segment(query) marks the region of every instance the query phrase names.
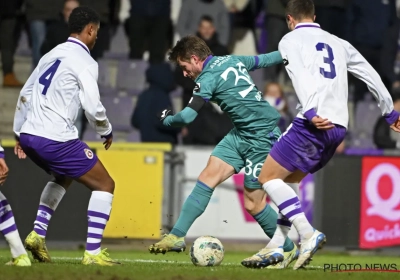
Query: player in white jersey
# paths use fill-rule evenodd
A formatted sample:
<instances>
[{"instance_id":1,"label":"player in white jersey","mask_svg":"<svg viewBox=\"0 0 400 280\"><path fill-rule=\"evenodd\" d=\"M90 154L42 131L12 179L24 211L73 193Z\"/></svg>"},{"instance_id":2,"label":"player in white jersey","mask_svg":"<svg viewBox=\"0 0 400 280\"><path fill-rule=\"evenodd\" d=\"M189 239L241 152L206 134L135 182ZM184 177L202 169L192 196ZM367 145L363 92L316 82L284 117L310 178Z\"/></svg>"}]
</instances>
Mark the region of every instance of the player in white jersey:
<instances>
[{"instance_id":1,"label":"player in white jersey","mask_svg":"<svg viewBox=\"0 0 400 280\"><path fill-rule=\"evenodd\" d=\"M2 192L0 192L0 231L4 236L10 247L12 258L12 260L6 264L8 265L21 266L31 266L31 262L24 247L20 238L11 207L8 202L6 198ZM0 186L2 186L6 180L9 170L4 158L5 158L4 150L0 144Z\"/></svg>"},{"instance_id":2,"label":"player in white jersey","mask_svg":"<svg viewBox=\"0 0 400 280\"><path fill-rule=\"evenodd\" d=\"M288 129L273 147L263 166L258 179L274 203L278 206L279 212L277 229L272 239L267 246L258 253L242 262L246 267L264 267L278 263L283 260L282 245L290 229L292 223L299 234L301 241L300 255L294 267L296 269L306 266L317 250L321 248L326 241L325 235L312 227L303 213L297 194L287 183L298 183L309 173L313 173L324 167L334 154L337 147L344 139L348 124L348 90L347 71L365 82L376 99L383 115L392 129L400 133L399 113L393 110L393 102L391 97L377 73L358 51L347 42L322 30L318 24L314 23L314 5L312 0L290 0L286 8L288 28L292 31L284 36L279 45L279 49L299 100L299 114Z\"/></svg>"},{"instance_id":3,"label":"player in white jersey","mask_svg":"<svg viewBox=\"0 0 400 280\"><path fill-rule=\"evenodd\" d=\"M78 132L74 124L81 106L85 111L86 117L93 128L105 139L105 150L112 145L112 127L107 118L105 109L100 101L99 91L97 83L98 73L98 64L90 55L90 51L94 46L100 26L100 20L98 14L90 8L84 7L77 7L70 15L69 22L70 36L66 42L54 48L41 59L21 91L18 102L14 122L14 131L18 138L15 151L22 159L25 153L30 159L47 172L54 175L55 179L47 184L41 195L39 208L34 225L34 229L25 240L25 247L31 251L34 258L42 262L51 262L45 243L45 238L50 219L70 184L75 180L87 186L92 192L88 208L88 230L86 248L82 264L110 265L119 264L108 257L108 253L101 249L102 236L111 211L114 188L114 182L101 162L85 143L81 142L78 138Z\"/></svg>"}]
</instances>

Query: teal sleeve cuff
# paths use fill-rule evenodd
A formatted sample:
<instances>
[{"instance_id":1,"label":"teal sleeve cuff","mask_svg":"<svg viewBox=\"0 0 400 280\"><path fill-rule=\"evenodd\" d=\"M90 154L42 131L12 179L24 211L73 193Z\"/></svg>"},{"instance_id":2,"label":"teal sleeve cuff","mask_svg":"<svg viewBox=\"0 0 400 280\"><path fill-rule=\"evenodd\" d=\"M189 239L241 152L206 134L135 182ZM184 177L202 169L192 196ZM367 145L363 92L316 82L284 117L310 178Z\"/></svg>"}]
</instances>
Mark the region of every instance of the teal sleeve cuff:
<instances>
[{"instance_id":1,"label":"teal sleeve cuff","mask_svg":"<svg viewBox=\"0 0 400 280\"><path fill-rule=\"evenodd\" d=\"M191 123L196 118L198 114L196 111L189 107L185 107L182 111L173 116L167 116L163 121L164 126L182 127Z\"/></svg>"},{"instance_id":2,"label":"teal sleeve cuff","mask_svg":"<svg viewBox=\"0 0 400 280\"><path fill-rule=\"evenodd\" d=\"M255 64L254 69L260 68L264 68L283 63L283 60L281 55L279 51L276 51L266 54L259 55L255 57Z\"/></svg>"}]
</instances>

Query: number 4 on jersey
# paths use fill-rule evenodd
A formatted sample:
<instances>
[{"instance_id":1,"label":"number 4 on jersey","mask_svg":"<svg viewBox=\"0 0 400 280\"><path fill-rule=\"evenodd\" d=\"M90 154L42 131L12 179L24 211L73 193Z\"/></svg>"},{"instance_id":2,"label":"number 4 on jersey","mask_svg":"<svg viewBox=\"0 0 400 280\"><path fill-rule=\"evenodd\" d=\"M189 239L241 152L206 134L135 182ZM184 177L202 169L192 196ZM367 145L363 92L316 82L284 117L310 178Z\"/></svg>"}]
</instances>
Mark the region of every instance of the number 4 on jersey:
<instances>
[{"instance_id":1,"label":"number 4 on jersey","mask_svg":"<svg viewBox=\"0 0 400 280\"><path fill-rule=\"evenodd\" d=\"M52 80L61 62L61 61L57 59L42 75L39 79L39 83L43 85L44 87L43 91L42 92L43 95L46 95L47 91L50 86Z\"/></svg>"}]
</instances>

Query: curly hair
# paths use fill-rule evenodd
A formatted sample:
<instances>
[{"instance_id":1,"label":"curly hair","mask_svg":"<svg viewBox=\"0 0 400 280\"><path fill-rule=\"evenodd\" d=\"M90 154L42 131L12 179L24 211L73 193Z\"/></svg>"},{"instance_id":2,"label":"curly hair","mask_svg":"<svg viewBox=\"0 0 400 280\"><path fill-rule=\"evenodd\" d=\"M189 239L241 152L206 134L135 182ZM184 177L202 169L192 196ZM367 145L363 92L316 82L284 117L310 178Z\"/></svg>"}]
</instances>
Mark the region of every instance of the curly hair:
<instances>
[{"instance_id":1,"label":"curly hair","mask_svg":"<svg viewBox=\"0 0 400 280\"><path fill-rule=\"evenodd\" d=\"M191 55L195 55L200 58L198 59L205 60L209 55L213 55L210 49L204 41L200 38L196 36L190 35L184 37L178 41L174 48L169 52L169 61L177 63L178 59L184 61L190 61Z\"/></svg>"},{"instance_id":2,"label":"curly hair","mask_svg":"<svg viewBox=\"0 0 400 280\"><path fill-rule=\"evenodd\" d=\"M100 17L96 11L88 7L82 6L74 9L70 15L68 25L70 34L74 33L79 34L80 34L87 25L91 23L95 24L99 24L100 22Z\"/></svg>"}]
</instances>

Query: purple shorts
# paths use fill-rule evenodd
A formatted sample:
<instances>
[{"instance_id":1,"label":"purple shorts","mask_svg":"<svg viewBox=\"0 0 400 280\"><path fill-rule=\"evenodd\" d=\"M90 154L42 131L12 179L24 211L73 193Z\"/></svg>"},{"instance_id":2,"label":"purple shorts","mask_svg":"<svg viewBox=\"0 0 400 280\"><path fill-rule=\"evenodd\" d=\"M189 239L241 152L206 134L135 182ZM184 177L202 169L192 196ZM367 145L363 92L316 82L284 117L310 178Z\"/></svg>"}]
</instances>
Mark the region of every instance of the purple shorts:
<instances>
[{"instance_id":1,"label":"purple shorts","mask_svg":"<svg viewBox=\"0 0 400 280\"><path fill-rule=\"evenodd\" d=\"M43 169L49 174L65 176L69 178L77 179L91 170L98 160L97 156L90 149L86 144L78 139L62 142L55 141L45 138L28 134L20 134L20 145L27 156L37 165Z\"/></svg>"},{"instance_id":2,"label":"purple shorts","mask_svg":"<svg viewBox=\"0 0 400 280\"><path fill-rule=\"evenodd\" d=\"M337 147L341 144L345 137L346 133L346 128L339 125L335 125L335 128L326 131L320 130L306 120L298 118L295 118L291 125L278 141L274 145L270 153L271 157L290 172L293 172L299 170L305 173L314 173L324 167L333 156L335 154Z\"/></svg>"}]
</instances>

